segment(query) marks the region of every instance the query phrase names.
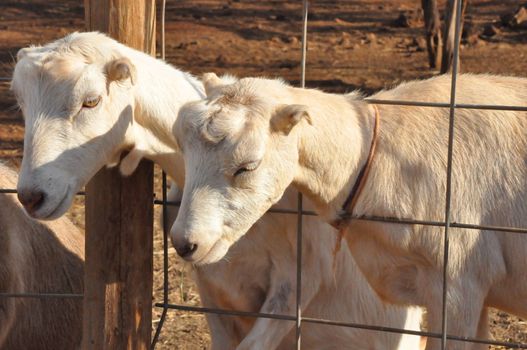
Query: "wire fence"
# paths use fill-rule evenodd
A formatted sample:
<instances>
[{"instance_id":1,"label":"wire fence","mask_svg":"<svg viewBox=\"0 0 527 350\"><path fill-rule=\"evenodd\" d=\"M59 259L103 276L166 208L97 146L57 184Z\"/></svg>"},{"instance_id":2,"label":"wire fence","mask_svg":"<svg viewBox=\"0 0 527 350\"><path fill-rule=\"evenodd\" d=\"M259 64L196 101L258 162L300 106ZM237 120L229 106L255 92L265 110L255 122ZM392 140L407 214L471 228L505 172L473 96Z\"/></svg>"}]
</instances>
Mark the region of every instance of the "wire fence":
<instances>
[{"instance_id":1,"label":"wire fence","mask_svg":"<svg viewBox=\"0 0 527 350\"><path fill-rule=\"evenodd\" d=\"M437 108L449 108L448 152L447 159L444 221L434 221L425 219L367 216L352 216L351 220L357 220L406 225L415 225L444 227L442 306L442 328L440 333L423 331L416 331L398 328L330 320L303 316L301 304L302 254L302 216L317 216L315 212L303 209L302 195L298 193L297 210L273 207L268 212L297 216L296 297L296 309L295 316L287 315L182 305L171 303L169 299L170 284L169 273L167 220L169 206L179 206L180 202L169 201L167 197L167 175L162 172L162 200L153 198L153 204L162 206L163 220L163 301L153 305L163 310L152 340L151 349L156 347L169 310L178 310L206 314L228 315L242 317L275 319L295 322L296 348L301 349L302 323L308 323L347 327L374 331L413 335L441 339L441 349L446 350L450 340L520 349L527 349L527 344L508 341L499 341L458 336L447 333L448 318L447 313L447 271L449 256L449 231L452 227L474 230L485 230L517 234L527 234L527 228L452 222L451 215L453 142L454 138L455 114L457 109L515 111L527 112L527 106L472 104L456 103L456 92L461 34L463 1L458 1L456 6L455 39L451 85L450 102L437 103L418 101L396 100L365 99L366 103L377 104ZM309 1L302 0L301 74L300 85L305 88ZM17 293L1 292L0 297L9 298L83 298L83 294L65 293ZM161 0L161 57L165 59L165 24L166 0ZM0 193L15 194L16 189L0 189ZM0 77L0 82L9 82L11 77ZM80 192L76 195L85 196L85 192Z\"/></svg>"}]
</instances>

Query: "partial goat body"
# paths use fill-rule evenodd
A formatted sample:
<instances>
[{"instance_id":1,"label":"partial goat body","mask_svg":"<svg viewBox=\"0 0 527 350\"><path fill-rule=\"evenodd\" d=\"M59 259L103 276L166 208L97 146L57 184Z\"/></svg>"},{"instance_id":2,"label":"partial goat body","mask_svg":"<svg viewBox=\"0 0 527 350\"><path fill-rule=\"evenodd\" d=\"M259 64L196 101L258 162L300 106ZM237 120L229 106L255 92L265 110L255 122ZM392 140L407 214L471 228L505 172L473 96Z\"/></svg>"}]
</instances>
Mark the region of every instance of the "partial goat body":
<instances>
[{"instance_id":1,"label":"partial goat body","mask_svg":"<svg viewBox=\"0 0 527 350\"><path fill-rule=\"evenodd\" d=\"M0 194L0 291L4 293L83 293L84 238L75 226L66 218L44 224L29 218L13 194ZM66 350L79 348L82 334L82 298L12 298L0 297L0 348L7 350L33 349L38 350ZM0 188L12 188L16 186L17 174L0 163Z\"/></svg>"},{"instance_id":2,"label":"partial goat body","mask_svg":"<svg viewBox=\"0 0 527 350\"><path fill-rule=\"evenodd\" d=\"M357 94L339 95L291 87L281 81L255 78L242 79L234 84L226 84L213 75L208 75L206 82L207 99L184 106L177 121L176 135L184 153L186 181L179 215L172 229L174 239L181 242L187 241L201 248L186 260L200 262L221 260L222 255L206 249L221 244L224 249L234 242L277 201L291 183L311 199L319 212L330 222L340 218L343 204L348 196L369 153L373 133L375 110ZM380 127L376 153L370 173L353 214L441 221L445 219L449 108L379 105ZM527 227L527 118L526 112L477 109L457 109L455 116L452 180L451 222L519 227ZM527 238L523 235L487 230L451 228L447 271L447 300L448 333L459 336L486 338L487 307L495 307L527 318L527 282L524 271L527 260ZM346 240L355 260L368 281L381 298L395 304L427 307L428 328L433 332L440 332L442 324L443 252L444 230L441 226L409 225L354 220L349 224ZM456 103L525 106L527 99L527 79L484 75L459 75L457 83ZM376 94L371 98L442 103L450 100L451 76L440 76L428 80L405 83L393 89ZM472 349L485 346L462 342L448 341L448 349ZM426 349L440 349L439 339L429 339ZM207 208L203 213L195 208Z\"/></svg>"},{"instance_id":3,"label":"partial goat body","mask_svg":"<svg viewBox=\"0 0 527 350\"><path fill-rule=\"evenodd\" d=\"M527 168L527 116L525 112L515 112L457 109L455 117L452 181L451 222L511 227L527 227ZM447 137L448 128L447 109L414 108L379 106L382 121L381 134L373 171L364 191L364 196L357 206L355 215L373 215L443 221L445 212ZM527 318L527 281L525 275L527 240L523 235L486 230L450 229L448 269L448 317L449 333L487 339L484 333L487 307L495 307ZM384 298L395 303L415 303L427 307L431 329L439 332L442 319L441 314L443 251L444 233L442 228L418 225L397 227L393 225L377 223L352 222L348 231L349 247L374 289ZM522 106L527 103L527 79L492 76L462 76L457 87L457 103ZM414 100L436 102L448 100L450 89L448 76L427 81L405 84L393 90L379 93L371 98L394 100ZM475 345L451 342L449 348L467 349ZM429 340L429 349L439 348L439 340ZM370 254L375 254L377 258L373 261Z\"/></svg>"},{"instance_id":4,"label":"partial goat body","mask_svg":"<svg viewBox=\"0 0 527 350\"><path fill-rule=\"evenodd\" d=\"M232 246L225 259L214 264L195 267L194 275L204 307L295 316L296 308L296 215L270 212L261 218L245 236ZM373 291L356 265L346 245L337 254L334 268L333 253L337 235L333 228L316 217L304 216L303 221L302 299L302 316L339 321L420 331L421 309L386 305ZM291 321L207 314L207 320L211 331L212 349L291 349L295 347L295 323ZM348 348L368 350L398 349L402 350L419 349L420 337L352 328L320 325L306 322L302 326L302 349L343 349ZM297 193L292 189L287 191L276 207L285 208L295 208ZM167 198L171 201L180 200L180 191L173 185ZM177 214L172 209L166 222L171 223Z\"/></svg>"}]
</instances>

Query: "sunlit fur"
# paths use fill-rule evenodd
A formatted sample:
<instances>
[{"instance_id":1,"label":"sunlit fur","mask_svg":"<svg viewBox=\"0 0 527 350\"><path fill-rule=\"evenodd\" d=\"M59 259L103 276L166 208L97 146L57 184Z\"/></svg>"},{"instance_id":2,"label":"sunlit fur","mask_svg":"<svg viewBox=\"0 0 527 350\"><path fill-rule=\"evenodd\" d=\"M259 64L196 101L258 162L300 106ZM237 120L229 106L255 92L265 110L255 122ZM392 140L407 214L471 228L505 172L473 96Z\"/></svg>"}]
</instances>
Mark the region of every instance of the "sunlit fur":
<instances>
[{"instance_id":1,"label":"sunlit fur","mask_svg":"<svg viewBox=\"0 0 527 350\"><path fill-rule=\"evenodd\" d=\"M296 218L290 215L268 214L255 224L248 235L229 251L228 258L215 264L196 268L195 276L203 306L240 310L291 314L295 308L296 282L295 238ZM421 317L421 310L387 306L374 294L355 264L347 248L343 248L338 255L334 271L331 253L334 246L336 236L333 228L316 218L305 218L304 223L304 255L303 266L304 276L302 288L304 314L314 317L419 330ZM294 343L293 323L263 318L255 322L239 317L208 314L207 319L211 332L212 348L217 350L239 347L239 349L289 349ZM306 323L303 327L304 331L302 343L306 349L341 348L354 344L355 349L419 349L420 337L382 333L372 333L364 330L311 325ZM164 170L183 187L184 167L180 155L177 151L162 164ZM279 204L292 208L296 198L296 191L290 189ZM121 164L121 170L126 162L137 164L142 154L137 152L128 156ZM168 199L176 202L180 197L177 187L173 186ZM169 228L175 217L176 213L173 207L167 222ZM221 77L224 84L236 81L231 77ZM158 152L152 148L145 153L150 158Z\"/></svg>"},{"instance_id":2,"label":"sunlit fur","mask_svg":"<svg viewBox=\"0 0 527 350\"><path fill-rule=\"evenodd\" d=\"M29 131L37 121L45 104L56 104L71 99L70 90L66 89L59 94L44 95L39 89L38 79L31 75L33 64L38 64L48 56L65 56L87 70L94 68L97 77L83 85L84 90L93 92L101 81L108 83L105 76L99 76L109 62L125 57L134 65L136 78L121 82L109 81L110 90L119 94L111 99L103 90L101 102L109 104L83 122L74 123L62 133L46 133L44 127L39 135L34 131L27 134L26 148L32 147L23 157L27 169L26 183L44 187L49 195L53 194L40 171L54 178L64 169L68 170L60 182L67 183L74 178L78 184L85 182L102 164L115 163L122 148L134 147L120 163L120 169L125 175L133 172L142 157L152 159L161 165L182 187L184 183L184 170L176 141L173 136L173 125L180 107L185 101L202 98L202 85L190 76L160 61L125 47L98 33L84 33L72 35L42 48L32 48L21 51L12 86L22 107L29 98L34 113L23 107ZM355 317L366 323L419 329L420 310L386 307L374 295L351 264L348 264L349 254L340 253L335 278L346 279L342 284L351 288L336 289L327 255L334 240L334 235L325 235L327 242L318 238L305 247L313 252L304 254L311 259L312 266L303 270L314 277L304 279L304 301L313 315L350 321ZM266 272L257 277L257 284L267 291L269 299L275 295L278 284L291 283L295 262L281 250L274 253L266 248L258 251L261 257L269 253L269 260L254 259L254 263ZM397 343L399 336L387 334L369 338L364 331L347 329L334 330L328 327L316 327L312 337L304 333L304 344L318 344L335 333L343 336L322 345L329 346L337 341L350 340L380 350ZM211 305L208 298L214 295L217 281L226 281L222 286L226 287L232 276L247 272L242 265L222 264L218 268L201 270L197 277L204 305ZM290 343L282 340L290 331L292 324L286 322L261 320L249 335L246 344ZM210 315L211 338L215 349L225 349L238 342L249 330L244 328L243 334L217 325L218 319ZM290 216L286 218L265 218L257 229L282 238L290 249L292 243L286 235L294 226L295 218ZM226 289L226 300L246 300L259 303L256 307L273 312L261 299L255 300L253 294L239 295L239 289L245 279L237 278L231 289ZM48 151L59 156L39 171L32 171L33 164L46 163L38 157L48 157ZM124 122L119 121L114 112L121 111L129 105L133 107L133 122L127 114ZM307 219L305 233L323 226L326 231L331 229L317 220ZM416 337L403 337L400 349L415 349ZM317 259L319 243L325 246L323 270ZM65 81L78 79L78 72L74 70L66 72ZM112 125L118 131L97 131L99 127L94 124ZM294 290L294 284L289 291L287 300L276 304L291 307L291 294ZM74 144L98 144L96 152L89 152L85 146L74 146ZM324 298L325 288L329 289L328 296L341 298L337 304ZM241 254L255 245L252 240L246 239L247 248L240 244ZM37 149L40 144L50 144L57 149ZM64 139L64 145L54 143L57 135ZM58 118L59 126L69 125L65 119ZM235 82L233 77L222 77L223 82ZM90 69L83 60L97 63ZM75 158L65 158L63 153L75 154ZM285 225L278 227L273 225L277 220ZM32 95L37 95L36 101L31 100ZM61 85L50 85L60 90ZM279 263L280 268L272 268ZM338 314L334 313L338 304ZM82 119L79 114L75 119ZM93 125L88 122L93 119Z\"/></svg>"},{"instance_id":3,"label":"sunlit fur","mask_svg":"<svg viewBox=\"0 0 527 350\"><path fill-rule=\"evenodd\" d=\"M103 165L116 165L123 150L131 150L133 156L124 163L122 170L126 173L133 171L135 155L145 156L153 150L161 159L163 154L171 153L177 146L171 132L180 104L202 97L202 87L192 76L175 69L162 61L120 44L102 34L93 33L74 33L44 46L30 47L19 51L11 87L22 109L25 119L24 155L18 189L21 193L35 191L44 192L44 201L38 209L30 214L39 219L52 219L61 216L70 206L74 195ZM99 104L91 109L83 107L84 101L93 99L101 97ZM118 71L123 66L115 63L123 63L129 65Z\"/></svg>"},{"instance_id":4,"label":"sunlit fur","mask_svg":"<svg viewBox=\"0 0 527 350\"><path fill-rule=\"evenodd\" d=\"M77 228L66 218L47 223L40 223L28 217L19 203L14 194L0 194L0 293L83 293L84 238ZM0 297L0 348L6 350L35 349L49 350L62 349L75 349L80 346L82 331L82 299L64 298L16 298ZM0 163L0 189L14 188L17 181L16 173Z\"/></svg>"},{"instance_id":5,"label":"sunlit fur","mask_svg":"<svg viewBox=\"0 0 527 350\"><path fill-rule=\"evenodd\" d=\"M175 132L183 150L187 176L180 212L173 229L177 235L212 248L220 244L223 252L250 228L282 194L291 183L311 199L319 212L329 221L336 218L369 152L375 111L356 94L339 95L294 88L275 80L247 78L229 86L217 81L207 88L208 96L204 102L194 102L182 108ZM452 222L527 227L527 112L458 109L455 116L451 216ZM380 131L375 160L354 214L442 221L445 217L445 205L449 110L445 108L410 107L380 105ZM527 282L524 268L527 264L527 238L523 235L455 228L450 230L450 253L447 272L448 298L448 333L468 337L486 337L487 316L486 307L495 307L527 318ZM440 333L442 321L443 227L393 224L355 220L349 227L346 239L355 260L378 295L391 303L419 305L428 308L428 328ZM527 79L484 75L460 75L457 86L457 103L525 106L527 99ZM449 102L451 76L440 76L428 80L405 83L391 90L379 92L372 98L433 102ZM261 166L240 180L233 179L229 170L238 162L260 156ZM290 114L289 123L275 123L284 105L298 105L298 111ZM449 341L448 349L472 349L485 346ZM201 135L206 124L222 142L212 143ZM439 340L430 338L426 349L439 349ZM303 110L308 112L310 120L299 118ZM287 125L285 129L275 129L272 125ZM212 249L216 260L222 257ZM201 251L195 259L204 259Z\"/></svg>"},{"instance_id":6,"label":"sunlit fur","mask_svg":"<svg viewBox=\"0 0 527 350\"><path fill-rule=\"evenodd\" d=\"M206 307L276 314L296 315L296 250L297 220L296 215L275 213L267 213L255 224L248 233L232 246L224 259L213 264L195 267L194 275L202 303ZM302 297L302 316L373 325L420 330L421 312L418 308L406 308L387 305L375 294L356 265L347 246L343 246L334 263L332 254L337 236L336 231L317 217L304 216L303 221ZM232 349L293 349L295 345L295 323L272 319L255 319L229 315L206 314L210 329L213 350ZM421 337L342 327L335 327L304 323L302 327L302 349L346 349L353 343L353 349L374 350L398 349L403 350L419 349ZM297 191L288 189L276 207L296 209ZM173 184L168 196L169 201L181 200L180 190ZM166 221L169 227L177 215L176 207L169 207L169 215ZM308 201L304 200L304 208L311 211Z\"/></svg>"}]
</instances>

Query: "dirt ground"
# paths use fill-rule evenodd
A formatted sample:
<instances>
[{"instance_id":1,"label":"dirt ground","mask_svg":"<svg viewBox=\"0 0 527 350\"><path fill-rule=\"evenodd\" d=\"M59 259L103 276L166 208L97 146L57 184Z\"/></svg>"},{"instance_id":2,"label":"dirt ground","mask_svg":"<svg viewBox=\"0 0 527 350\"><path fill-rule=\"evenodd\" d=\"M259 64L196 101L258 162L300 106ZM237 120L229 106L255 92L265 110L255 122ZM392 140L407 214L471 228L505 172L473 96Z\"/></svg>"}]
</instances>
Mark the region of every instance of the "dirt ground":
<instances>
[{"instance_id":1,"label":"dirt ground","mask_svg":"<svg viewBox=\"0 0 527 350\"><path fill-rule=\"evenodd\" d=\"M376 0L328 1L312 1L308 31L307 86L340 92L361 89L367 93L391 86L405 80L429 77L438 73L429 69L423 34L423 21L415 11L421 5L419 0ZM300 80L300 63L301 1L169 1L167 5L166 42L167 60L178 67L196 74L209 71L246 76L252 75L279 76L297 85ZM512 28L501 25L500 16L512 13L526 1L508 0L474 0L468 5L466 23L467 30L461 51L461 72L505 74L523 76L527 70L527 27ZM15 1L1 0L0 5L0 77L10 77L16 53L19 48L32 44L42 44L84 27L82 1L19 0ZM170 311L156 349L207 349L210 339L204 318L201 314ZM23 122L12 95L8 92L9 82L0 78L0 160L17 167L22 156L23 136ZM199 305L199 297L190 277L190 270L177 259L175 251L170 248L170 302ZM501 312L493 312L491 329L495 339L527 343L527 323ZM155 282L153 300L162 301L162 244L161 231L157 224L155 242ZM79 197L69 215L80 227L84 228L83 199ZM397 20L402 12L410 20L407 26ZM155 308L153 328L159 323L160 310ZM490 24L494 26L496 35L487 35ZM445 2L440 0L442 9Z\"/></svg>"}]
</instances>

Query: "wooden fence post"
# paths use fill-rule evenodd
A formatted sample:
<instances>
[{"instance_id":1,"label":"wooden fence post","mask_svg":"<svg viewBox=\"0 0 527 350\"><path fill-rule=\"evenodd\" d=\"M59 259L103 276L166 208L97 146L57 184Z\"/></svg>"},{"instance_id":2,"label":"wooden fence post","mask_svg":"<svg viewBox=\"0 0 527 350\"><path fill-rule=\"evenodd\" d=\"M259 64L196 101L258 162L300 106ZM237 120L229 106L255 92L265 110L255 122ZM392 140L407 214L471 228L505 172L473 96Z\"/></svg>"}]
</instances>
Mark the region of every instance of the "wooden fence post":
<instances>
[{"instance_id":1,"label":"wooden fence post","mask_svg":"<svg viewBox=\"0 0 527 350\"><path fill-rule=\"evenodd\" d=\"M90 181L86 188L86 251L83 332L82 348L95 350L146 349L150 347L152 312L153 254L153 165L149 162L142 162L136 172L128 178L122 178L116 169L103 169ZM151 54L155 54L155 0L84 0L86 28L106 33L124 44Z\"/></svg>"}]
</instances>

